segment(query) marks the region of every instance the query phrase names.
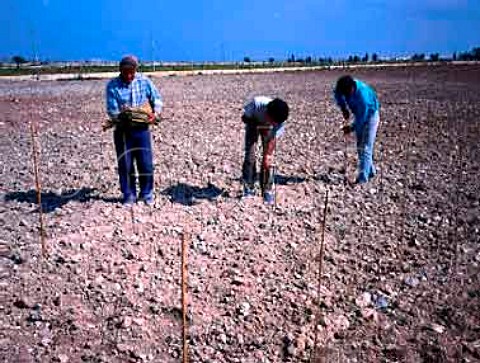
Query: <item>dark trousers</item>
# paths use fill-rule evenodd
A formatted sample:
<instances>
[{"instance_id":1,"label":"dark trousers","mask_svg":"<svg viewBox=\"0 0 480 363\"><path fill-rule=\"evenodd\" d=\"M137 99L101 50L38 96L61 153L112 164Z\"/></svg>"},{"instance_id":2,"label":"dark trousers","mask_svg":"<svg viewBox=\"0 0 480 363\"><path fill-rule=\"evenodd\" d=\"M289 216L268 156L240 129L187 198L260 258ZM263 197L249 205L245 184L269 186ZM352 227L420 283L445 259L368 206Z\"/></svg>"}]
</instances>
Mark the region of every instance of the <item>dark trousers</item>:
<instances>
[{"instance_id":1,"label":"dark trousers","mask_svg":"<svg viewBox=\"0 0 480 363\"><path fill-rule=\"evenodd\" d=\"M256 173L256 151L259 137L261 138L262 142L263 155L262 160L265 158L266 142L266 138L270 129L253 124L247 123L245 125L245 153L242 173L244 182L246 187L252 189L254 188ZM273 178L273 173L271 168L267 168L262 161L262 164L260 172L260 184L263 192L272 190L274 181Z\"/></svg>"},{"instance_id":2,"label":"dark trousers","mask_svg":"<svg viewBox=\"0 0 480 363\"><path fill-rule=\"evenodd\" d=\"M148 127L141 127L137 128L117 128L114 132L114 141L117 155L118 171L121 192L123 193L124 198L129 198L136 197L136 178L134 164L135 162L139 176L140 198L145 198L151 196L153 192L153 159L151 141L151 136Z\"/></svg>"}]
</instances>

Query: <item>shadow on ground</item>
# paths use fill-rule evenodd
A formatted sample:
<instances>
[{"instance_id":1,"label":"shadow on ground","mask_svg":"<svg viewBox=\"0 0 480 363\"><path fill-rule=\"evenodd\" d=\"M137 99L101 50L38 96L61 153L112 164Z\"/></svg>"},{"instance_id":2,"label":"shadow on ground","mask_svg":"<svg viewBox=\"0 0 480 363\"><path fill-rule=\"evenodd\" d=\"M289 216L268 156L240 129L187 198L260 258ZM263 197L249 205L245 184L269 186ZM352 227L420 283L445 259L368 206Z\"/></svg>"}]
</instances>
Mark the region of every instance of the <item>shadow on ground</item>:
<instances>
[{"instance_id":1,"label":"shadow on ground","mask_svg":"<svg viewBox=\"0 0 480 363\"><path fill-rule=\"evenodd\" d=\"M167 188L160 193L163 195L167 195L173 203L177 203L188 206L196 204L198 200L202 200L214 201L219 197L224 194L224 190L219 188L213 184L209 184L205 187L192 186L188 184L182 183L178 183Z\"/></svg>"},{"instance_id":2,"label":"shadow on ground","mask_svg":"<svg viewBox=\"0 0 480 363\"><path fill-rule=\"evenodd\" d=\"M306 177L292 176L277 174L276 174L274 178L275 184L280 185L298 184L302 183L306 181Z\"/></svg>"},{"instance_id":3,"label":"shadow on ground","mask_svg":"<svg viewBox=\"0 0 480 363\"><path fill-rule=\"evenodd\" d=\"M50 191L42 192L41 197L42 209L44 213L50 213L72 201L87 202L91 200L100 200L111 203L116 203L121 200L118 198L108 198L99 196L99 192L94 188L83 187L76 189L69 189L64 191L60 194ZM37 204L37 194L36 190L32 189L27 191L10 192L5 194L4 200L7 202L15 201L21 203L26 203Z\"/></svg>"}]
</instances>

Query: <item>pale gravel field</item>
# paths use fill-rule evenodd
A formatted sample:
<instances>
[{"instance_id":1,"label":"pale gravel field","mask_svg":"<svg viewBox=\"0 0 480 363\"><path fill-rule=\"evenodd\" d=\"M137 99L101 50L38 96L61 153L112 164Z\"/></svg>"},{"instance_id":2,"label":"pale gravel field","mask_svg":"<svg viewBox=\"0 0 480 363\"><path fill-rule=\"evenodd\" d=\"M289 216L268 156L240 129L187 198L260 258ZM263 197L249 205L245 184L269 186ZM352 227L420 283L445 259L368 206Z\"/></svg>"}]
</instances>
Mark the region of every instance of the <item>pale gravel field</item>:
<instances>
[{"instance_id":1,"label":"pale gravel field","mask_svg":"<svg viewBox=\"0 0 480 363\"><path fill-rule=\"evenodd\" d=\"M307 362L313 350L315 323L318 319L318 355L331 362L473 362L480 359L479 202L480 70L479 66L360 70L353 73L375 86L382 102L381 123L376 154L380 175L367 187L353 188L343 184L345 142L338 131L342 120L331 99L332 87L340 71L331 71L154 78L165 100L164 122L153 130L157 203L153 210L138 204L134 209L134 225L129 210L119 206L112 133L99 131L104 118L104 81L24 82L0 81L0 171L1 282L0 317L0 362L177 362L181 361L180 244L184 231L192 235L189 253L190 342L191 362ZM243 103L256 94L284 97L291 106L291 118L277 151L277 205L273 209L263 205L260 198L246 202L239 199L243 133L240 117ZM40 165L49 258L41 258L28 126L31 119L39 123L41 150ZM326 252L320 297L317 292L319 241L326 189L330 196L326 229ZM348 176L353 178L356 158L352 140L347 140Z\"/></svg>"}]
</instances>

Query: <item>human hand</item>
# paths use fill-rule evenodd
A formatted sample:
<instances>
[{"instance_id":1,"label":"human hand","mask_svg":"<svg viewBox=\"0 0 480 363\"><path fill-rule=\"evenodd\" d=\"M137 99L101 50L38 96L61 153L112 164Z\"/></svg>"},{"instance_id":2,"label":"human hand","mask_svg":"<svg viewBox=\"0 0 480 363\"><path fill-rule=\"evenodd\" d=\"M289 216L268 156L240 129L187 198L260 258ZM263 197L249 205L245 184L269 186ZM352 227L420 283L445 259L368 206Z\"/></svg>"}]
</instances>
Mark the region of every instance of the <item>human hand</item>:
<instances>
[{"instance_id":1,"label":"human hand","mask_svg":"<svg viewBox=\"0 0 480 363\"><path fill-rule=\"evenodd\" d=\"M158 113L155 112L149 115L149 122L152 124L157 124L159 123L161 119L161 115Z\"/></svg>"},{"instance_id":2,"label":"human hand","mask_svg":"<svg viewBox=\"0 0 480 363\"><path fill-rule=\"evenodd\" d=\"M154 124L156 121L156 115L153 113L149 113L148 116L148 120L150 124Z\"/></svg>"},{"instance_id":3,"label":"human hand","mask_svg":"<svg viewBox=\"0 0 480 363\"><path fill-rule=\"evenodd\" d=\"M103 123L102 127L102 131L105 131L113 127L114 124L112 120L110 119L109 119Z\"/></svg>"},{"instance_id":4,"label":"human hand","mask_svg":"<svg viewBox=\"0 0 480 363\"><path fill-rule=\"evenodd\" d=\"M350 134L353 130L352 126L350 125L352 124L347 124L343 126L342 125L342 130L345 135L346 135Z\"/></svg>"}]
</instances>

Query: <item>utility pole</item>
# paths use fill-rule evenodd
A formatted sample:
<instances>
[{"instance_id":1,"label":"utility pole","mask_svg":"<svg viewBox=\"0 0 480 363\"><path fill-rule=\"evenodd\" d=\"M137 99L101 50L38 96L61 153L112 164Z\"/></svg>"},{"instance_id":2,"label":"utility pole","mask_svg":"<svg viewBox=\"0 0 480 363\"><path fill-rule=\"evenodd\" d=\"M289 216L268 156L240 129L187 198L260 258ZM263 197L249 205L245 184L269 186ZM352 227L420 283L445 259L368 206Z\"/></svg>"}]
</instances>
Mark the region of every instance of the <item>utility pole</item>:
<instances>
[{"instance_id":1,"label":"utility pole","mask_svg":"<svg viewBox=\"0 0 480 363\"><path fill-rule=\"evenodd\" d=\"M156 46L155 41L153 37L153 31L151 34L151 55L153 67L153 72L155 72L155 50Z\"/></svg>"},{"instance_id":2,"label":"utility pole","mask_svg":"<svg viewBox=\"0 0 480 363\"><path fill-rule=\"evenodd\" d=\"M221 46L222 62L225 63L226 61L226 59L225 46L223 41L221 44Z\"/></svg>"}]
</instances>

